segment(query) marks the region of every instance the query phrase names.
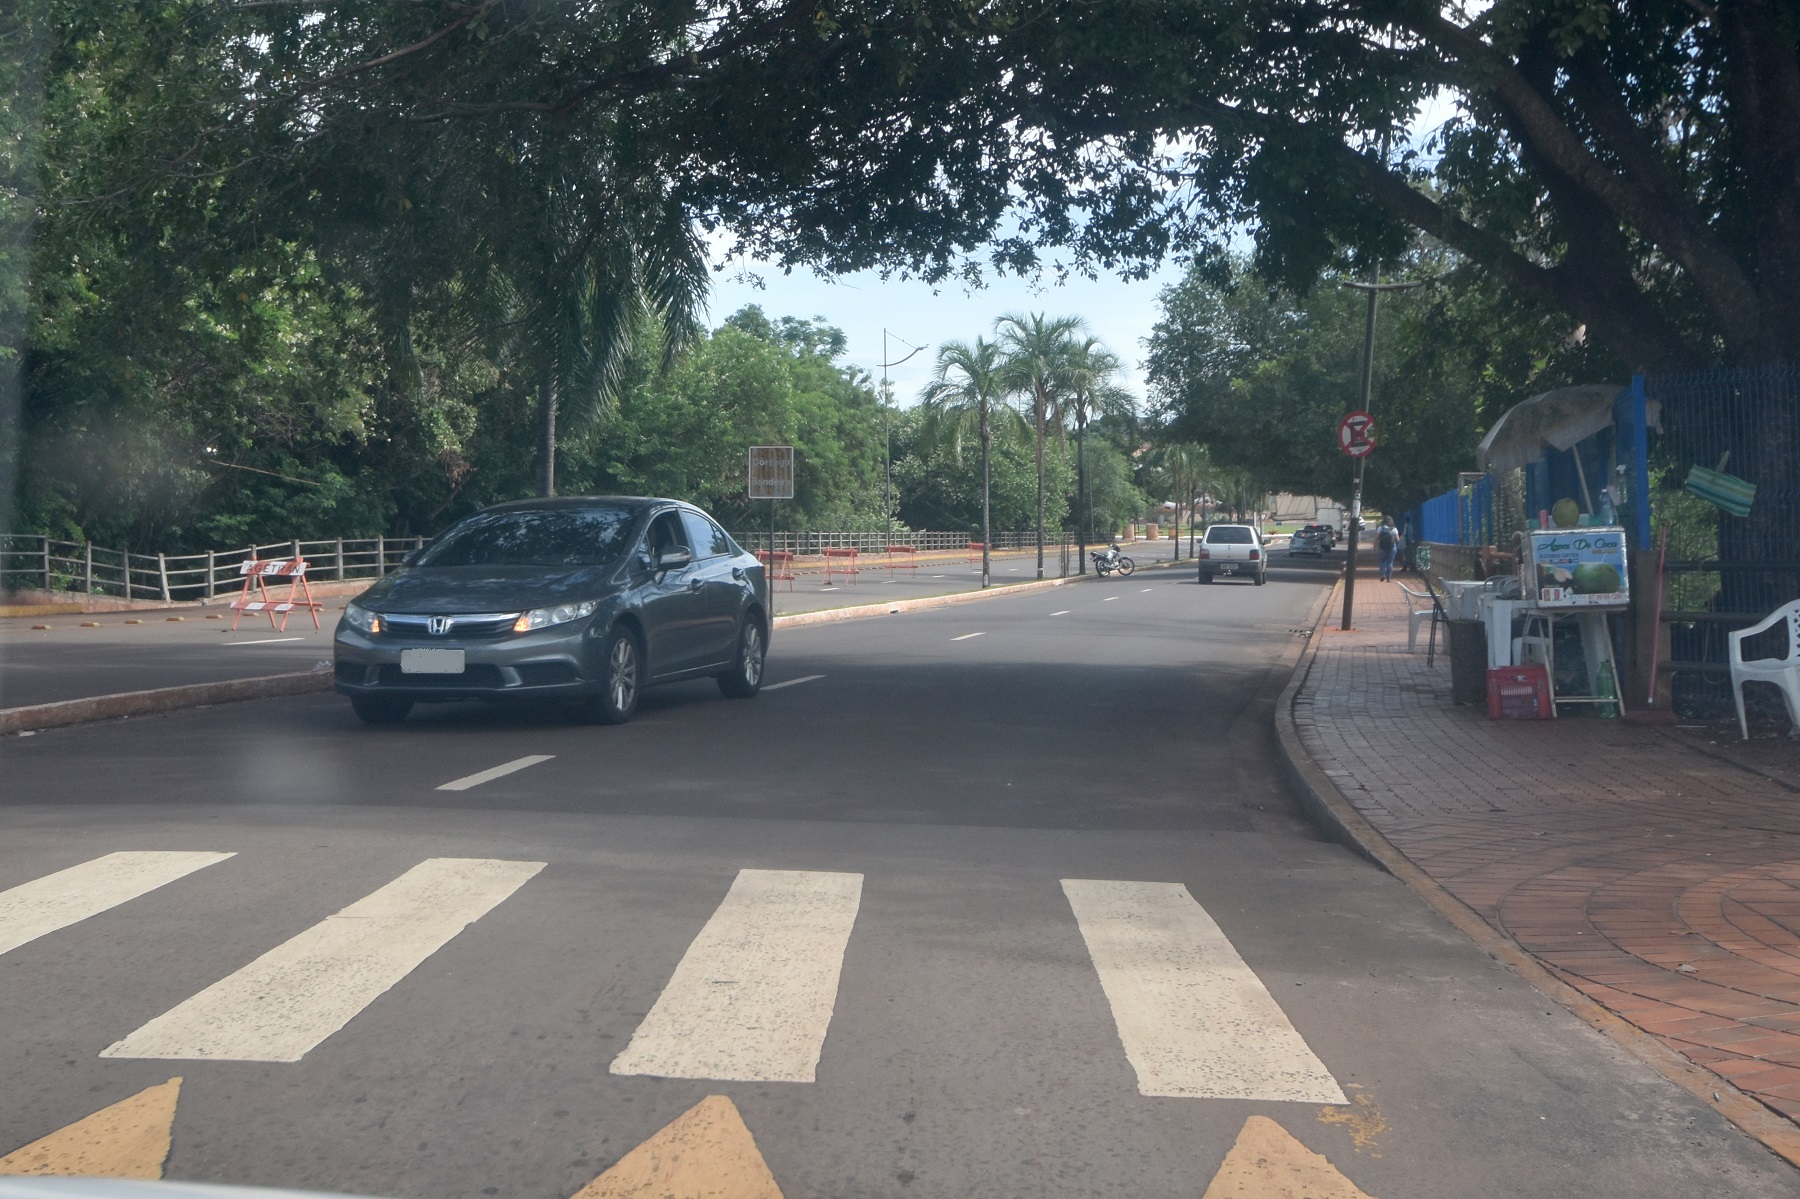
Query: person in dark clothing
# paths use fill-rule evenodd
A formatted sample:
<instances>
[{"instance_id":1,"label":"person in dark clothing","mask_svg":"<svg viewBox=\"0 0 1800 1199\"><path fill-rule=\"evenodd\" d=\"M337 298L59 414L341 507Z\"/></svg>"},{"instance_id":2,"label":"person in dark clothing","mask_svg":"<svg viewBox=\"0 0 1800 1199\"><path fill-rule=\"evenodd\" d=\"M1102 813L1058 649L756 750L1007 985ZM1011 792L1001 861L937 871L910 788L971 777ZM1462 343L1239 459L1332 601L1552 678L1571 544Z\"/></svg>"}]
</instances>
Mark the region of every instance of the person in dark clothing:
<instances>
[{"instance_id":1,"label":"person in dark clothing","mask_svg":"<svg viewBox=\"0 0 1800 1199\"><path fill-rule=\"evenodd\" d=\"M1391 518L1384 516L1376 532L1375 539L1375 546L1378 552L1379 568L1381 581L1391 581L1399 542L1398 534L1391 522Z\"/></svg>"}]
</instances>

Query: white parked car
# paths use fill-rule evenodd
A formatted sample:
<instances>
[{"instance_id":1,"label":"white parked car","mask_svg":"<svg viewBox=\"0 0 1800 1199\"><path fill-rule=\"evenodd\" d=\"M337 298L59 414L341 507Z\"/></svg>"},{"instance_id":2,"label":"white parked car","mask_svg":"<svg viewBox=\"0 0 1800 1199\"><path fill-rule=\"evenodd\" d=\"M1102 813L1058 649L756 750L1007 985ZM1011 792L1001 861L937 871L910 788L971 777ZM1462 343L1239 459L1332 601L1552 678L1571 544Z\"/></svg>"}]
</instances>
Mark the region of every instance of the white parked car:
<instances>
[{"instance_id":1,"label":"white parked car","mask_svg":"<svg viewBox=\"0 0 1800 1199\"><path fill-rule=\"evenodd\" d=\"M1267 555L1260 531L1255 526L1244 524L1215 524L1208 527L1197 551L1198 582L1209 583L1216 577L1247 577L1262 586L1266 581Z\"/></svg>"}]
</instances>

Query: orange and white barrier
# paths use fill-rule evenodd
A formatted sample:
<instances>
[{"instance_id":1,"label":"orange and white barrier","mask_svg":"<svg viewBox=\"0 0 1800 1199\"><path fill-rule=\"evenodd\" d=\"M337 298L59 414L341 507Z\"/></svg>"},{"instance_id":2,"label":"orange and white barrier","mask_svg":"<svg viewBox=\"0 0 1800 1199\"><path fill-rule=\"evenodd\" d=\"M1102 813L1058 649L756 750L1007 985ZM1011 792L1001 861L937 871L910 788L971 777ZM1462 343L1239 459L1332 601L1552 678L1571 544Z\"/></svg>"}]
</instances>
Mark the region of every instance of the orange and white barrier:
<instances>
[{"instance_id":1,"label":"orange and white barrier","mask_svg":"<svg viewBox=\"0 0 1800 1199\"><path fill-rule=\"evenodd\" d=\"M986 547L980 542L970 541L967 545L967 564L972 567L979 566L982 560L983 552Z\"/></svg>"},{"instance_id":2,"label":"orange and white barrier","mask_svg":"<svg viewBox=\"0 0 1800 1199\"><path fill-rule=\"evenodd\" d=\"M858 549L853 548L823 548L822 553L824 560L824 584L831 585L834 573L852 582L856 582L860 570Z\"/></svg>"},{"instance_id":3,"label":"orange and white barrier","mask_svg":"<svg viewBox=\"0 0 1800 1199\"><path fill-rule=\"evenodd\" d=\"M794 590L794 585L797 575L794 565L795 554L791 551L773 551L771 562L771 550L758 550L755 556L765 565L766 577L772 589L776 583L786 582L790 591Z\"/></svg>"},{"instance_id":4,"label":"orange and white barrier","mask_svg":"<svg viewBox=\"0 0 1800 1199\"><path fill-rule=\"evenodd\" d=\"M912 570L917 568L917 547L912 545L888 545L886 549L886 569L890 572L897 570Z\"/></svg>"},{"instance_id":5,"label":"orange and white barrier","mask_svg":"<svg viewBox=\"0 0 1800 1199\"><path fill-rule=\"evenodd\" d=\"M244 612L265 612L273 629L283 632L291 612L297 609L308 611L317 630L321 627L319 617L322 604L313 598L306 577L308 563L302 559L252 560L241 563L240 572L244 578L243 591L229 606L234 610L232 629L236 630ZM289 587L286 597L272 595L268 589L271 578L279 586L284 580Z\"/></svg>"}]
</instances>

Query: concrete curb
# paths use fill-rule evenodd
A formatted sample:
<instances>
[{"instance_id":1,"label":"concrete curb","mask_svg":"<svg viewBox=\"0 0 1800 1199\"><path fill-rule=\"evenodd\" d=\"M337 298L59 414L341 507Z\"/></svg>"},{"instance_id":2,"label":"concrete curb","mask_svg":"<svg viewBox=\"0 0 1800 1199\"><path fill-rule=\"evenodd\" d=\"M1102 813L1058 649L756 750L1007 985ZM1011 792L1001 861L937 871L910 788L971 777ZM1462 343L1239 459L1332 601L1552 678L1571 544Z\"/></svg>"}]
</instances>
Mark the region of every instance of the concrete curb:
<instances>
[{"instance_id":1,"label":"concrete curb","mask_svg":"<svg viewBox=\"0 0 1800 1199\"><path fill-rule=\"evenodd\" d=\"M1705 1102L1744 1133L1787 1162L1800 1168L1800 1128L1732 1085L1726 1079L1694 1064L1656 1037L1620 1017L1564 981L1418 867L1367 821L1303 748L1293 713L1293 705L1317 657L1326 620L1343 585L1340 579L1315 624L1310 643L1276 707L1275 720L1282 769L1300 803L1327 834L1411 887L1429 906L1484 951L1664 1077Z\"/></svg>"},{"instance_id":2,"label":"concrete curb","mask_svg":"<svg viewBox=\"0 0 1800 1199\"><path fill-rule=\"evenodd\" d=\"M314 671L219 681L89 697L37 705L0 709L0 734L34 731L129 716L145 715L223 703L327 691L332 688L333 676L329 670Z\"/></svg>"}]
</instances>

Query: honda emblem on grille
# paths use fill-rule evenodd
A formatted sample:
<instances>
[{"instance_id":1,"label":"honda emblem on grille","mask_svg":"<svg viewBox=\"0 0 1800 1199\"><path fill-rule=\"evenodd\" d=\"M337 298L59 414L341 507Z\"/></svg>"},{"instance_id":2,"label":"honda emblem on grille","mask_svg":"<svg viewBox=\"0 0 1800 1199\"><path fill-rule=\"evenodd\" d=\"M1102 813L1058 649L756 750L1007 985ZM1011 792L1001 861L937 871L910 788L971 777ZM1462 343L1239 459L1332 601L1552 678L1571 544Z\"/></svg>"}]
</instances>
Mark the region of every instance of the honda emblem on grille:
<instances>
[{"instance_id":1,"label":"honda emblem on grille","mask_svg":"<svg viewBox=\"0 0 1800 1199\"><path fill-rule=\"evenodd\" d=\"M433 635L444 635L449 629L451 622L451 618L444 616L430 616L428 623L429 632Z\"/></svg>"}]
</instances>

